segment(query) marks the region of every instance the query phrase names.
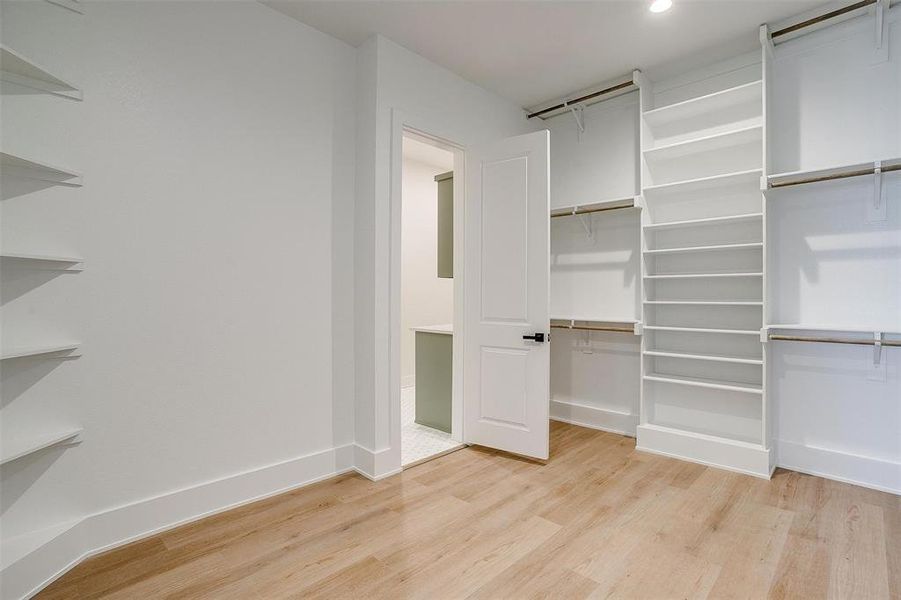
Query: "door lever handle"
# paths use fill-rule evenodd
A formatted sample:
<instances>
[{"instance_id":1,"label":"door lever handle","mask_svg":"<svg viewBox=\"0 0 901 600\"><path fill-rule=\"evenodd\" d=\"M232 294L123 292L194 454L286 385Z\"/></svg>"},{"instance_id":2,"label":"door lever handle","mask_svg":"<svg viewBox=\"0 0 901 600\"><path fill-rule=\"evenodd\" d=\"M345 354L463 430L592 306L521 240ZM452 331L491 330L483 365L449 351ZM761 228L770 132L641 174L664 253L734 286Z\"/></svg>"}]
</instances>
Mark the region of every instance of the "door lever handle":
<instances>
[{"instance_id":1,"label":"door lever handle","mask_svg":"<svg viewBox=\"0 0 901 600\"><path fill-rule=\"evenodd\" d=\"M541 343L547 341L544 333L539 332L532 335L524 335L521 337L525 340L532 340ZM549 340L549 335L548 338Z\"/></svg>"}]
</instances>

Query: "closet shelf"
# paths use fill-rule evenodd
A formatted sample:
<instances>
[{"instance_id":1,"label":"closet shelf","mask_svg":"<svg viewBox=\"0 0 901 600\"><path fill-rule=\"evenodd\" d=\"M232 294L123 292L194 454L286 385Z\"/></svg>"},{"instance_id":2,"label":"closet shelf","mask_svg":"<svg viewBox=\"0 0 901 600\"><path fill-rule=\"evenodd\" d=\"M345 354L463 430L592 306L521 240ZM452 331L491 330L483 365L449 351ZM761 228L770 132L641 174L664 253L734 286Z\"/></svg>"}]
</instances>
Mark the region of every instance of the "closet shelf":
<instances>
[{"instance_id":1,"label":"closet shelf","mask_svg":"<svg viewBox=\"0 0 901 600\"><path fill-rule=\"evenodd\" d=\"M753 384L741 382L736 382L684 376L651 373L643 377L644 380L673 384L732 391L762 395L762 386L758 384Z\"/></svg>"},{"instance_id":2,"label":"closet shelf","mask_svg":"<svg viewBox=\"0 0 901 600\"><path fill-rule=\"evenodd\" d=\"M4 260L21 261L27 261L35 263L64 263L68 266L62 270L75 271L80 271L84 269L83 263L83 259L75 257L47 255L24 253L8 252L4 251L0 253L0 259Z\"/></svg>"},{"instance_id":3,"label":"closet shelf","mask_svg":"<svg viewBox=\"0 0 901 600\"><path fill-rule=\"evenodd\" d=\"M762 108L762 80L752 82L702 96L650 110L643 113L646 123L653 128L673 123L682 120L705 115L745 104L757 104Z\"/></svg>"},{"instance_id":4,"label":"closet shelf","mask_svg":"<svg viewBox=\"0 0 901 600\"><path fill-rule=\"evenodd\" d=\"M637 208L635 196L626 198L611 200L607 200L595 203L583 205L576 205L552 209L550 214L551 218L570 216L615 210Z\"/></svg>"},{"instance_id":5,"label":"closet shelf","mask_svg":"<svg viewBox=\"0 0 901 600\"><path fill-rule=\"evenodd\" d=\"M648 356L675 358L705 361L733 363L741 364L762 365L763 359L756 359L725 355L711 354L693 354L676 352L659 350L647 350L643 353Z\"/></svg>"},{"instance_id":6,"label":"closet shelf","mask_svg":"<svg viewBox=\"0 0 901 600\"><path fill-rule=\"evenodd\" d=\"M29 455L57 445L71 441L75 438L82 432L82 428L75 428L46 434L29 439L10 444L11 447L5 447L0 461L0 465L6 464Z\"/></svg>"},{"instance_id":7,"label":"closet shelf","mask_svg":"<svg viewBox=\"0 0 901 600\"><path fill-rule=\"evenodd\" d=\"M645 187L643 193L645 197L662 196L666 194L681 194L694 193L705 190L729 187L754 185L759 188L762 169L757 168L718 175L691 179Z\"/></svg>"},{"instance_id":8,"label":"closet shelf","mask_svg":"<svg viewBox=\"0 0 901 600\"><path fill-rule=\"evenodd\" d=\"M70 343L50 344L26 347L20 346L2 350L2 355L0 355L0 360L19 358L64 352L69 352L77 350L80 344L76 342L70 342Z\"/></svg>"},{"instance_id":9,"label":"closet shelf","mask_svg":"<svg viewBox=\"0 0 901 600\"><path fill-rule=\"evenodd\" d=\"M896 327L884 328L877 326L857 326L810 324L770 324L765 327L770 330L814 331L823 332L867 333L873 333L877 332L892 335L901 335L901 328Z\"/></svg>"},{"instance_id":10,"label":"closet shelf","mask_svg":"<svg viewBox=\"0 0 901 600\"><path fill-rule=\"evenodd\" d=\"M757 330L724 329L710 328L687 327L669 326L655 326L645 325L643 329L657 331L689 332L700 333L730 334L759 336L761 331Z\"/></svg>"},{"instance_id":11,"label":"closet shelf","mask_svg":"<svg viewBox=\"0 0 901 600\"><path fill-rule=\"evenodd\" d=\"M47 544L54 539L59 537L79 524L84 519L68 521L36 531L27 533L3 540L0 555L0 571L4 569Z\"/></svg>"},{"instance_id":12,"label":"closet shelf","mask_svg":"<svg viewBox=\"0 0 901 600\"><path fill-rule=\"evenodd\" d=\"M653 255L660 254L691 253L695 252L714 251L744 250L749 249L763 249L763 242L751 242L753 243L725 244L703 246L681 247L677 248L644 250L644 254L649 254Z\"/></svg>"},{"instance_id":13,"label":"closet shelf","mask_svg":"<svg viewBox=\"0 0 901 600\"><path fill-rule=\"evenodd\" d=\"M652 274L643 276L644 279L658 280L673 279L690 279L713 278L742 278L747 277L752 278L763 277L763 272L735 272L733 273L689 273L667 274Z\"/></svg>"},{"instance_id":14,"label":"closet shelf","mask_svg":"<svg viewBox=\"0 0 901 600\"><path fill-rule=\"evenodd\" d=\"M76 86L56 76L26 57L16 52L4 45L0 45L0 80L11 83L78 100L82 99L81 90Z\"/></svg>"},{"instance_id":15,"label":"closet shelf","mask_svg":"<svg viewBox=\"0 0 901 600\"><path fill-rule=\"evenodd\" d=\"M876 161L811 170L788 172L767 176L767 184L769 188L774 189L791 186L822 182L839 179L850 178L875 174ZM901 171L901 157L880 161L880 168L883 173L895 171Z\"/></svg>"},{"instance_id":16,"label":"closet shelf","mask_svg":"<svg viewBox=\"0 0 901 600\"><path fill-rule=\"evenodd\" d=\"M724 132L659 146L645 150L643 153L646 158L652 160L664 160L675 159L705 152L709 152L752 143L762 143L763 130L761 124Z\"/></svg>"},{"instance_id":17,"label":"closet shelf","mask_svg":"<svg viewBox=\"0 0 901 600\"><path fill-rule=\"evenodd\" d=\"M759 451L765 447L761 444L756 442L717 435L713 435L699 432L673 428L656 424L648 423L648 424L638 426L646 430L655 431L666 434L680 436L684 438L690 438L732 446L738 448Z\"/></svg>"},{"instance_id":18,"label":"closet shelf","mask_svg":"<svg viewBox=\"0 0 901 600\"><path fill-rule=\"evenodd\" d=\"M658 300L652 300L650 301L645 301L644 304L651 305L664 305L687 306L718 306L763 307L763 301L680 301Z\"/></svg>"},{"instance_id":19,"label":"closet shelf","mask_svg":"<svg viewBox=\"0 0 901 600\"><path fill-rule=\"evenodd\" d=\"M66 187L80 187L82 183L82 175L74 171L64 168L55 166L35 160L6 152L0 152L0 168L5 175L43 181Z\"/></svg>"},{"instance_id":20,"label":"closet shelf","mask_svg":"<svg viewBox=\"0 0 901 600\"><path fill-rule=\"evenodd\" d=\"M640 330L640 321L632 319L606 319L594 317L590 318L580 317L569 317L551 316L550 328L592 331L602 331L632 333L639 336Z\"/></svg>"},{"instance_id":21,"label":"closet shelf","mask_svg":"<svg viewBox=\"0 0 901 600\"><path fill-rule=\"evenodd\" d=\"M699 226L731 224L763 220L763 213L749 213L739 215L704 218L680 221L657 223L645 225L643 226L645 230L652 230L656 231L670 229Z\"/></svg>"}]
</instances>

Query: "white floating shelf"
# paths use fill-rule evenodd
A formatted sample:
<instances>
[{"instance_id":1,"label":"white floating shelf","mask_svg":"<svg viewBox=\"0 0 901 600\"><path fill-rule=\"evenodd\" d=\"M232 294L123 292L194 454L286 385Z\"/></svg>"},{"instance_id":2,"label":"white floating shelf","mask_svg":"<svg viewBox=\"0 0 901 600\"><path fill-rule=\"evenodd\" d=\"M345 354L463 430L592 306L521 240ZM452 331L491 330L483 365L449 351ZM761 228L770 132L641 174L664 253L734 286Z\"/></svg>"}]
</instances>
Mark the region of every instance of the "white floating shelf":
<instances>
[{"instance_id":1,"label":"white floating shelf","mask_svg":"<svg viewBox=\"0 0 901 600\"><path fill-rule=\"evenodd\" d=\"M649 224L644 226L644 230L656 230L654 231L698 226L731 224L747 222L761 221L763 217L763 213L750 213L740 215L715 217L678 221Z\"/></svg>"},{"instance_id":2,"label":"white floating shelf","mask_svg":"<svg viewBox=\"0 0 901 600\"><path fill-rule=\"evenodd\" d=\"M705 190L729 187L744 186L754 186L759 190L762 169L757 168L718 175L691 179L645 187L643 192L646 197L654 197L669 194L676 194L695 193Z\"/></svg>"},{"instance_id":3,"label":"white floating shelf","mask_svg":"<svg viewBox=\"0 0 901 600\"><path fill-rule=\"evenodd\" d=\"M767 329L772 330L809 331L832 332L859 333L873 333L877 332L886 334L897 335L901 335L901 328L894 326L887 329L879 326L857 326L810 324L771 324L766 326Z\"/></svg>"},{"instance_id":4,"label":"white floating shelf","mask_svg":"<svg viewBox=\"0 0 901 600\"><path fill-rule=\"evenodd\" d=\"M64 352L69 352L77 350L80 344L76 342L51 344L22 347L15 347L2 350L2 355L0 355L0 360L19 358Z\"/></svg>"},{"instance_id":5,"label":"white floating shelf","mask_svg":"<svg viewBox=\"0 0 901 600\"><path fill-rule=\"evenodd\" d=\"M646 350L643 355L650 356L706 361L758 365L763 365L763 359L757 359L715 354L693 354L667 351L657 350Z\"/></svg>"},{"instance_id":6,"label":"white floating shelf","mask_svg":"<svg viewBox=\"0 0 901 600\"><path fill-rule=\"evenodd\" d=\"M643 113L645 121L652 128L670 124L682 120L689 119L746 104L756 104L762 108L762 81L756 81L713 93L657 108Z\"/></svg>"},{"instance_id":7,"label":"white floating shelf","mask_svg":"<svg viewBox=\"0 0 901 600\"><path fill-rule=\"evenodd\" d=\"M819 169L788 172L770 175L766 179L769 188L777 188L853 177L864 176L873 174L876 165L875 161L861 163L829 167ZM879 161L882 172L889 172L901 170L901 157Z\"/></svg>"},{"instance_id":8,"label":"white floating shelf","mask_svg":"<svg viewBox=\"0 0 901 600\"><path fill-rule=\"evenodd\" d=\"M73 271L79 271L84 270L83 259L77 257L33 254L2 251L0 254L0 259L4 260L21 261L27 261L31 263L50 265L55 264L66 264L65 268L60 270Z\"/></svg>"},{"instance_id":9,"label":"white floating shelf","mask_svg":"<svg viewBox=\"0 0 901 600\"><path fill-rule=\"evenodd\" d=\"M651 301L645 301L644 304L651 305L663 305L686 306L729 306L752 307L763 307L763 301L680 301L658 300Z\"/></svg>"},{"instance_id":10,"label":"white floating shelf","mask_svg":"<svg viewBox=\"0 0 901 600\"><path fill-rule=\"evenodd\" d=\"M658 274L644 275L644 279L658 280L673 279L692 279L715 278L742 278L746 277L751 278L763 277L763 272L736 272L734 273L690 273L668 274Z\"/></svg>"},{"instance_id":11,"label":"white floating shelf","mask_svg":"<svg viewBox=\"0 0 901 600\"><path fill-rule=\"evenodd\" d=\"M624 198L602 201L589 204L560 207L551 209L550 215L552 218L616 210L635 208L639 207L634 196Z\"/></svg>"},{"instance_id":12,"label":"white floating shelf","mask_svg":"<svg viewBox=\"0 0 901 600\"><path fill-rule=\"evenodd\" d=\"M643 329L657 331L689 332L698 333L730 334L759 336L761 331L757 330L722 329L710 328L683 327L671 326L653 326L645 325Z\"/></svg>"},{"instance_id":13,"label":"white floating shelf","mask_svg":"<svg viewBox=\"0 0 901 600\"><path fill-rule=\"evenodd\" d=\"M690 155L719 150L747 144L762 142L763 130L761 125L752 126L659 146L643 151L645 157L650 160L664 160L675 159Z\"/></svg>"},{"instance_id":14,"label":"white floating shelf","mask_svg":"<svg viewBox=\"0 0 901 600\"><path fill-rule=\"evenodd\" d=\"M716 380L701 378L662 374L651 373L642 378L646 380L681 385L741 392L759 395L762 395L762 385L756 384Z\"/></svg>"},{"instance_id":15,"label":"white floating shelf","mask_svg":"<svg viewBox=\"0 0 901 600\"><path fill-rule=\"evenodd\" d=\"M0 45L0 80L53 94L78 100L82 100L82 92L78 87L53 74L33 61L16 52L4 45Z\"/></svg>"},{"instance_id":16,"label":"white floating shelf","mask_svg":"<svg viewBox=\"0 0 901 600\"><path fill-rule=\"evenodd\" d=\"M661 254L689 253L711 251L725 251L736 250L759 249L763 248L763 242L754 242L750 243L726 244L686 247L663 249L657 249L645 250L644 254L656 255Z\"/></svg>"},{"instance_id":17,"label":"white floating shelf","mask_svg":"<svg viewBox=\"0 0 901 600\"><path fill-rule=\"evenodd\" d=\"M39 548L47 544L81 523L83 519L75 519L36 531L31 531L27 533L13 537L4 540L0 550L0 571L24 558Z\"/></svg>"},{"instance_id":18,"label":"white floating shelf","mask_svg":"<svg viewBox=\"0 0 901 600\"><path fill-rule=\"evenodd\" d=\"M13 176L49 182L58 185L70 187L80 187L82 183L82 175L69 169L52 165L39 161L6 152L0 152L0 167L4 175Z\"/></svg>"},{"instance_id":19,"label":"white floating shelf","mask_svg":"<svg viewBox=\"0 0 901 600\"><path fill-rule=\"evenodd\" d=\"M4 447L2 458L0 458L0 465L6 464L29 455L51 447L71 441L75 438L82 432L82 428L77 428L50 433L25 440L19 440L9 445L12 447Z\"/></svg>"}]
</instances>

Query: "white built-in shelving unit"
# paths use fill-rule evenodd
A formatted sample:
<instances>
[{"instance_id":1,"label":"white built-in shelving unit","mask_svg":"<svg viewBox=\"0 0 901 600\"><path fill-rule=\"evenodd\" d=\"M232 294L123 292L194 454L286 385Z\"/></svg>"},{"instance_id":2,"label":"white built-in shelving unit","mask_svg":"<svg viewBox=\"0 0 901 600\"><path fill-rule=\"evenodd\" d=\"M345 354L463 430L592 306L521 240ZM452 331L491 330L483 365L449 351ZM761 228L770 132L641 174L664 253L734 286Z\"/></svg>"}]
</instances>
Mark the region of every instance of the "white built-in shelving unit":
<instances>
[{"instance_id":1,"label":"white built-in shelving unit","mask_svg":"<svg viewBox=\"0 0 901 600\"><path fill-rule=\"evenodd\" d=\"M658 107L654 84L646 78L640 79L642 164L642 299L641 422L638 428L638 448L766 477L772 469L766 421L765 360L761 340L764 305L764 203L760 187L764 155L763 82L759 70L753 80L727 84L720 90Z\"/></svg>"}]
</instances>

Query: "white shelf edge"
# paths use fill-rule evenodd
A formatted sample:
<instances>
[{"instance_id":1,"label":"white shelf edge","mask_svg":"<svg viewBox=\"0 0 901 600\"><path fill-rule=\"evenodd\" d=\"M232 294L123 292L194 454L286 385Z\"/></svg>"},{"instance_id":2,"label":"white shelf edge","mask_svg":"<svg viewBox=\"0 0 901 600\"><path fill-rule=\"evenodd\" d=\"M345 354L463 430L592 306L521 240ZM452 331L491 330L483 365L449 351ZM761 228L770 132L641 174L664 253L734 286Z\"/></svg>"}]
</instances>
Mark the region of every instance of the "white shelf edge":
<instances>
[{"instance_id":1,"label":"white shelf edge","mask_svg":"<svg viewBox=\"0 0 901 600\"><path fill-rule=\"evenodd\" d=\"M579 214L575 211L593 208L603 208L608 210L619 209L638 208L639 196L628 196L620 198L600 200L596 202L555 207L550 209L550 213L551 217L556 217L571 216Z\"/></svg>"},{"instance_id":2,"label":"white shelf edge","mask_svg":"<svg viewBox=\"0 0 901 600\"><path fill-rule=\"evenodd\" d=\"M646 350L643 355L652 356L696 360L742 364L759 365L763 365L763 360L722 355L695 354L674 352L658 350Z\"/></svg>"},{"instance_id":3,"label":"white shelf edge","mask_svg":"<svg viewBox=\"0 0 901 600\"><path fill-rule=\"evenodd\" d=\"M81 6L79 0L45 0L48 2L66 9L79 14L84 14L84 11Z\"/></svg>"},{"instance_id":4,"label":"white shelf edge","mask_svg":"<svg viewBox=\"0 0 901 600\"><path fill-rule=\"evenodd\" d=\"M703 333L724 334L749 335L760 336L760 330L748 330L705 328L684 327L644 325L644 329L655 331L669 331L682 332Z\"/></svg>"},{"instance_id":5,"label":"white shelf edge","mask_svg":"<svg viewBox=\"0 0 901 600\"><path fill-rule=\"evenodd\" d=\"M83 259L78 257L24 253L2 251L0 254L0 259L31 261L39 263L65 263L69 265L65 270L72 271L80 271L84 269L84 263Z\"/></svg>"},{"instance_id":6,"label":"white shelf edge","mask_svg":"<svg viewBox=\"0 0 901 600\"><path fill-rule=\"evenodd\" d=\"M649 224L643 226L645 230L662 230L696 226L749 222L756 220L762 220L764 213L748 213L740 215L715 217L668 222Z\"/></svg>"},{"instance_id":7,"label":"white shelf edge","mask_svg":"<svg viewBox=\"0 0 901 600\"><path fill-rule=\"evenodd\" d=\"M77 100L82 100L82 92L77 86L55 75L32 60L3 44L0 44L0 80L10 83Z\"/></svg>"},{"instance_id":8,"label":"white shelf edge","mask_svg":"<svg viewBox=\"0 0 901 600\"><path fill-rule=\"evenodd\" d=\"M716 175L690 179L644 187L644 193L666 192L683 188L689 189L695 186L704 186L707 184L715 184L710 187L714 187L718 184L729 184L730 180L739 180L747 178L750 180L752 175L754 184L759 187L759 180L763 172L762 168L756 168Z\"/></svg>"},{"instance_id":9,"label":"white shelf edge","mask_svg":"<svg viewBox=\"0 0 901 600\"><path fill-rule=\"evenodd\" d=\"M698 146L702 147L708 143L733 137L739 138L750 132L759 131L762 137L763 125L755 125L740 128L671 143L643 150L644 157L652 157L659 154L665 154L669 151L692 146ZM752 138L748 142L756 140L756 136Z\"/></svg>"},{"instance_id":10,"label":"white shelf edge","mask_svg":"<svg viewBox=\"0 0 901 600\"><path fill-rule=\"evenodd\" d=\"M596 316L591 317L585 316L563 316L557 315L555 316L549 316L550 320L569 321L583 322L604 323L626 324L633 325L641 322L637 319L628 319L616 318L612 319L596 317Z\"/></svg>"},{"instance_id":11,"label":"white shelf edge","mask_svg":"<svg viewBox=\"0 0 901 600\"><path fill-rule=\"evenodd\" d=\"M644 250L643 253L652 255L661 254L692 253L696 252L715 251L741 250L746 249L763 249L763 242L751 242L753 243L725 244L702 246L684 247L665 249L656 249Z\"/></svg>"},{"instance_id":12,"label":"white shelf edge","mask_svg":"<svg viewBox=\"0 0 901 600\"><path fill-rule=\"evenodd\" d=\"M0 360L20 358L65 352L78 350L80 343L76 342L65 343L36 346L11 348L2 350L2 355L0 355Z\"/></svg>"},{"instance_id":13,"label":"white shelf edge","mask_svg":"<svg viewBox=\"0 0 901 600\"><path fill-rule=\"evenodd\" d=\"M758 395L762 395L762 387L758 385L735 382L719 382L716 380L711 380L699 378L689 378L680 376L664 375L651 373L642 377L645 380L712 389L718 389Z\"/></svg>"},{"instance_id":14,"label":"white shelf edge","mask_svg":"<svg viewBox=\"0 0 901 600\"><path fill-rule=\"evenodd\" d=\"M677 301L657 300L643 301L644 304L655 305L697 306L734 306L763 307L763 301Z\"/></svg>"},{"instance_id":15,"label":"white shelf edge","mask_svg":"<svg viewBox=\"0 0 901 600\"><path fill-rule=\"evenodd\" d=\"M49 164L45 162L4 151L0 151L0 168L4 175L40 180L67 187L81 187L83 178L81 174L70 169Z\"/></svg>"},{"instance_id":16,"label":"white shelf edge","mask_svg":"<svg viewBox=\"0 0 901 600\"><path fill-rule=\"evenodd\" d=\"M766 450L765 446L759 443L751 442L722 436L707 434L664 426L652 423L648 423L640 426L642 428L663 433L689 437L707 441L720 443L745 449L758 450Z\"/></svg>"},{"instance_id":17,"label":"white shelf edge","mask_svg":"<svg viewBox=\"0 0 901 600\"><path fill-rule=\"evenodd\" d=\"M52 434L38 438L4 455L0 459L0 465L4 465L29 455L68 441L70 441L77 437L83 430L82 428L75 428Z\"/></svg>"},{"instance_id":18,"label":"white shelf edge","mask_svg":"<svg viewBox=\"0 0 901 600\"><path fill-rule=\"evenodd\" d=\"M815 183L803 181L811 178L840 175L866 169L873 169L875 166L875 160L853 164L837 165L813 169L785 172L767 175L767 181L768 187L772 187L774 183L782 187L786 187L790 185L803 185L807 183ZM892 158L879 161L883 167L896 167L901 165L901 158Z\"/></svg>"},{"instance_id":19,"label":"white shelf edge","mask_svg":"<svg viewBox=\"0 0 901 600\"><path fill-rule=\"evenodd\" d=\"M760 87L762 93L762 80L756 80L751 82L689 99L649 110L642 113L645 117L655 118L654 116L689 106L699 104L714 99L755 87Z\"/></svg>"},{"instance_id":20,"label":"white shelf edge","mask_svg":"<svg viewBox=\"0 0 901 600\"><path fill-rule=\"evenodd\" d=\"M692 273L670 274L660 274L644 275L643 279L652 279L657 280L674 279L717 278L721 277L723 278L758 277L762 278L763 272L737 272L735 273Z\"/></svg>"},{"instance_id":21,"label":"white shelf edge","mask_svg":"<svg viewBox=\"0 0 901 600\"><path fill-rule=\"evenodd\" d=\"M2 545L0 571L17 562L80 524L85 519L79 518L23 534L3 540Z\"/></svg>"}]
</instances>

